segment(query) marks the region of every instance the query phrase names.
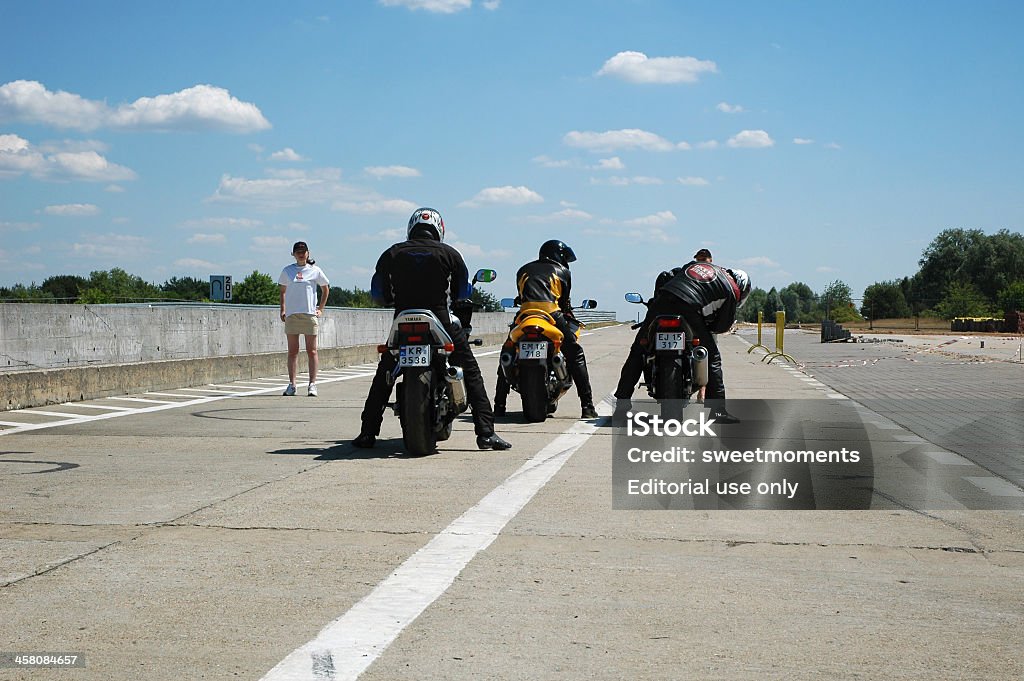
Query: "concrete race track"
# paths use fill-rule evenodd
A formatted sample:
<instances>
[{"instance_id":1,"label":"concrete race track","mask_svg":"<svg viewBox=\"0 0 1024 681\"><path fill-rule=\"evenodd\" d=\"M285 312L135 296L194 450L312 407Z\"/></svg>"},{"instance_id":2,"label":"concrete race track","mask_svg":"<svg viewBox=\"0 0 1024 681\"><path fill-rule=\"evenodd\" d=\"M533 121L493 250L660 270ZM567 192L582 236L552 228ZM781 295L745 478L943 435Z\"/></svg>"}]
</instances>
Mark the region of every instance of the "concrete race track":
<instances>
[{"instance_id":1,"label":"concrete race track","mask_svg":"<svg viewBox=\"0 0 1024 681\"><path fill-rule=\"evenodd\" d=\"M544 425L523 423L515 393L497 431L515 445L509 452L479 452L468 414L433 457L404 456L398 420L388 411L376 449L352 448L373 365L339 368L320 377L318 398L282 397L283 377L96 400L0 414L0 679L180 680L185 679L764 679L1018 679L1024 677L1020 633L1024 628L1024 525L1020 395L1024 366L1005 361L980 362L893 343L825 345L798 331L785 340L798 365L763 362L748 333L720 337L730 399L855 402L878 463L897 471L866 511L675 510L637 511L612 509L612 429L607 419L582 423L574 391ZM583 338L596 396L610 395L632 334L625 326L597 330ZM3 662L4 653L77 653L83 660L74 672L18 668ZM901 497L913 479L942 482L939 508L916 508ZM489 393L493 393L497 348L478 349Z\"/></svg>"}]
</instances>

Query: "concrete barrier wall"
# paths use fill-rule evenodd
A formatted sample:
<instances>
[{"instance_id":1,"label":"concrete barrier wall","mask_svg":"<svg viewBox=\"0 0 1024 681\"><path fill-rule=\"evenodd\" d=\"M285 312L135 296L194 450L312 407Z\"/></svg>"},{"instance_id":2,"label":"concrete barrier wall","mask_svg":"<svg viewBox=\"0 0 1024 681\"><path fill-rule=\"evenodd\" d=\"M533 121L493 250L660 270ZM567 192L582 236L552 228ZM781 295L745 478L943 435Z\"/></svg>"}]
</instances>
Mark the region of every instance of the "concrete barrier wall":
<instances>
[{"instance_id":1,"label":"concrete barrier wall","mask_svg":"<svg viewBox=\"0 0 1024 681\"><path fill-rule=\"evenodd\" d=\"M143 391L183 387L284 373L286 342L277 306L175 305L76 305L6 304L0 308L0 410L25 407ZM328 308L322 320L318 346L322 368L377 360L376 345L384 341L394 313L390 310ZM511 313L478 313L473 317L474 335L491 344L505 338ZM300 370L305 370L305 353L300 351Z\"/></svg>"}]
</instances>

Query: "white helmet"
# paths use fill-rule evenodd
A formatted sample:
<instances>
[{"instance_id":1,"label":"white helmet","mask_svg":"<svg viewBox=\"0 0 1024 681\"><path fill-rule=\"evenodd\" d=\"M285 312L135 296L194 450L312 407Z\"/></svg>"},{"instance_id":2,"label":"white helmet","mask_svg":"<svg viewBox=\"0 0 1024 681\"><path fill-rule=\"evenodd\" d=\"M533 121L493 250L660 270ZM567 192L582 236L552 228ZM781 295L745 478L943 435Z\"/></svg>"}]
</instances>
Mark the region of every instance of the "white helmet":
<instances>
[{"instance_id":1,"label":"white helmet","mask_svg":"<svg viewBox=\"0 0 1024 681\"><path fill-rule=\"evenodd\" d=\"M429 233L431 237L440 242L443 242L445 230L443 219L438 211L434 209L426 207L421 207L416 210L410 218L407 230L407 239L412 238L413 232L418 229Z\"/></svg>"},{"instance_id":2,"label":"white helmet","mask_svg":"<svg viewBox=\"0 0 1024 681\"><path fill-rule=\"evenodd\" d=\"M740 296L737 304L737 308L742 307L748 298L751 291L751 283L749 277L745 271L738 269L727 269L728 274L735 280L740 292Z\"/></svg>"}]
</instances>

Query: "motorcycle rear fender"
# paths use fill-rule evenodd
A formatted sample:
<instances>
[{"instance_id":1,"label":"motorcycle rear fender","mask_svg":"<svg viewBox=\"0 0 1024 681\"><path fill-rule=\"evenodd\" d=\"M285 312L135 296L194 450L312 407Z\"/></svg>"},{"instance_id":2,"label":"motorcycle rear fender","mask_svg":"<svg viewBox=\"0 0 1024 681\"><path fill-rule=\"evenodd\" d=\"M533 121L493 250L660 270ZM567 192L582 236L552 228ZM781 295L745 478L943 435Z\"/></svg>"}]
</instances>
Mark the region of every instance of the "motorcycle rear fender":
<instances>
[{"instance_id":1,"label":"motorcycle rear fender","mask_svg":"<svg viewBox=\"0 0 1024 681\"><path fill-rule=\"evenodd\" d=\"M398 346L399 324L428 322L433 345L443 346L454 343L453 341L440 321L430 310L422 309L409 309L401 312L394 318L388 338L387 346L394 351Z\"/></svg>"},{"instance_id":2,"label":"motorcycle rear fender","mask_svg":"<svg viewBox=\"0 0 1024 681\"><path fill-rule=\"evenodd\" d=\"M556 327L553 317L549 314L540 310L530 309L522 311L516 318L515 323L510 332L510 338L513 343L518 342L526 332L526 327L539 327L541 334L556 344L556 351L563 339L563 333Z\"/></svg>"}]
</instances>

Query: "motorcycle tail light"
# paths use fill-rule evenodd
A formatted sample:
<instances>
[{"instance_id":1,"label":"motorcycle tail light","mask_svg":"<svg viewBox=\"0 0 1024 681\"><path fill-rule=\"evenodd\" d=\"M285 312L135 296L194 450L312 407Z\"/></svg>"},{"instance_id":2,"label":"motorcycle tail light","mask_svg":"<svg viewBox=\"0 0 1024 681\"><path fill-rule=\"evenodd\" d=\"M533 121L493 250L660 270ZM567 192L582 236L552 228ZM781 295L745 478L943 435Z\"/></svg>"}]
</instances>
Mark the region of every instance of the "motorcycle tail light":
<instances>
[{"instance_id":1,"label":"motorcycle tail light","mask_svg":"<svg viewBox=\"0 0 1024 681\"><path fill-rule=\"evenodd\" d=\"M420 335L411 335L406 337L406 341L411 343L414 342L422 342L424 336Z\"/></svg>"},{"instance_id":2,"label":"motorcycle tail light","mask_svg":"<svg viewBox=\"0 0 1024 681\"><path fill-rule=\"evenodd\" d=\"M658 319L658 329L677 329L682 328L682 318L667 318L663 319Z\"/></svg>"},{"instance_id":3,"label":"motorcycle tail light","mask_svg":"<svg viewBox=\"0 0 1024 681\"><path fill-rule=\"evenodd\" d=\"M398 327L401 332L408 333L424 333L429 331L429 323L425 322L416 322L414 323L399 323Z\"/></svg>"},{"instance_id":4,"label":"motorcycle tail light","mask_svg":"<svg viewBox=\"0 0 1024 681\"><path fill-rule=\"evenodd\" d=\"M693 346L695 347L700 345L700 339L698 338L693 338L692 343Z\"/></svg>"},{"instance_id":5,"label":"motorcycle tail light","mask_svg":"<svg viewBox=\"0 0 1024 681\"><path fill-rule=\"evenodd\" d=\"M378 354L382 354L388 351L389 349L387 345L385 344L380 344L382 345L377 345L377 350Z\"/></svg>"},{"instance_id":6,"label":"motorcycle tail light","mask_svg":"<svg viewBox=\"0 0 1024 681\"><path fill-rule=\"evenodd\" d=\"M453 343L446 343L444 346L445 351L450 353L454 351L455 347Z\"/></svg>"}]
</instances>

